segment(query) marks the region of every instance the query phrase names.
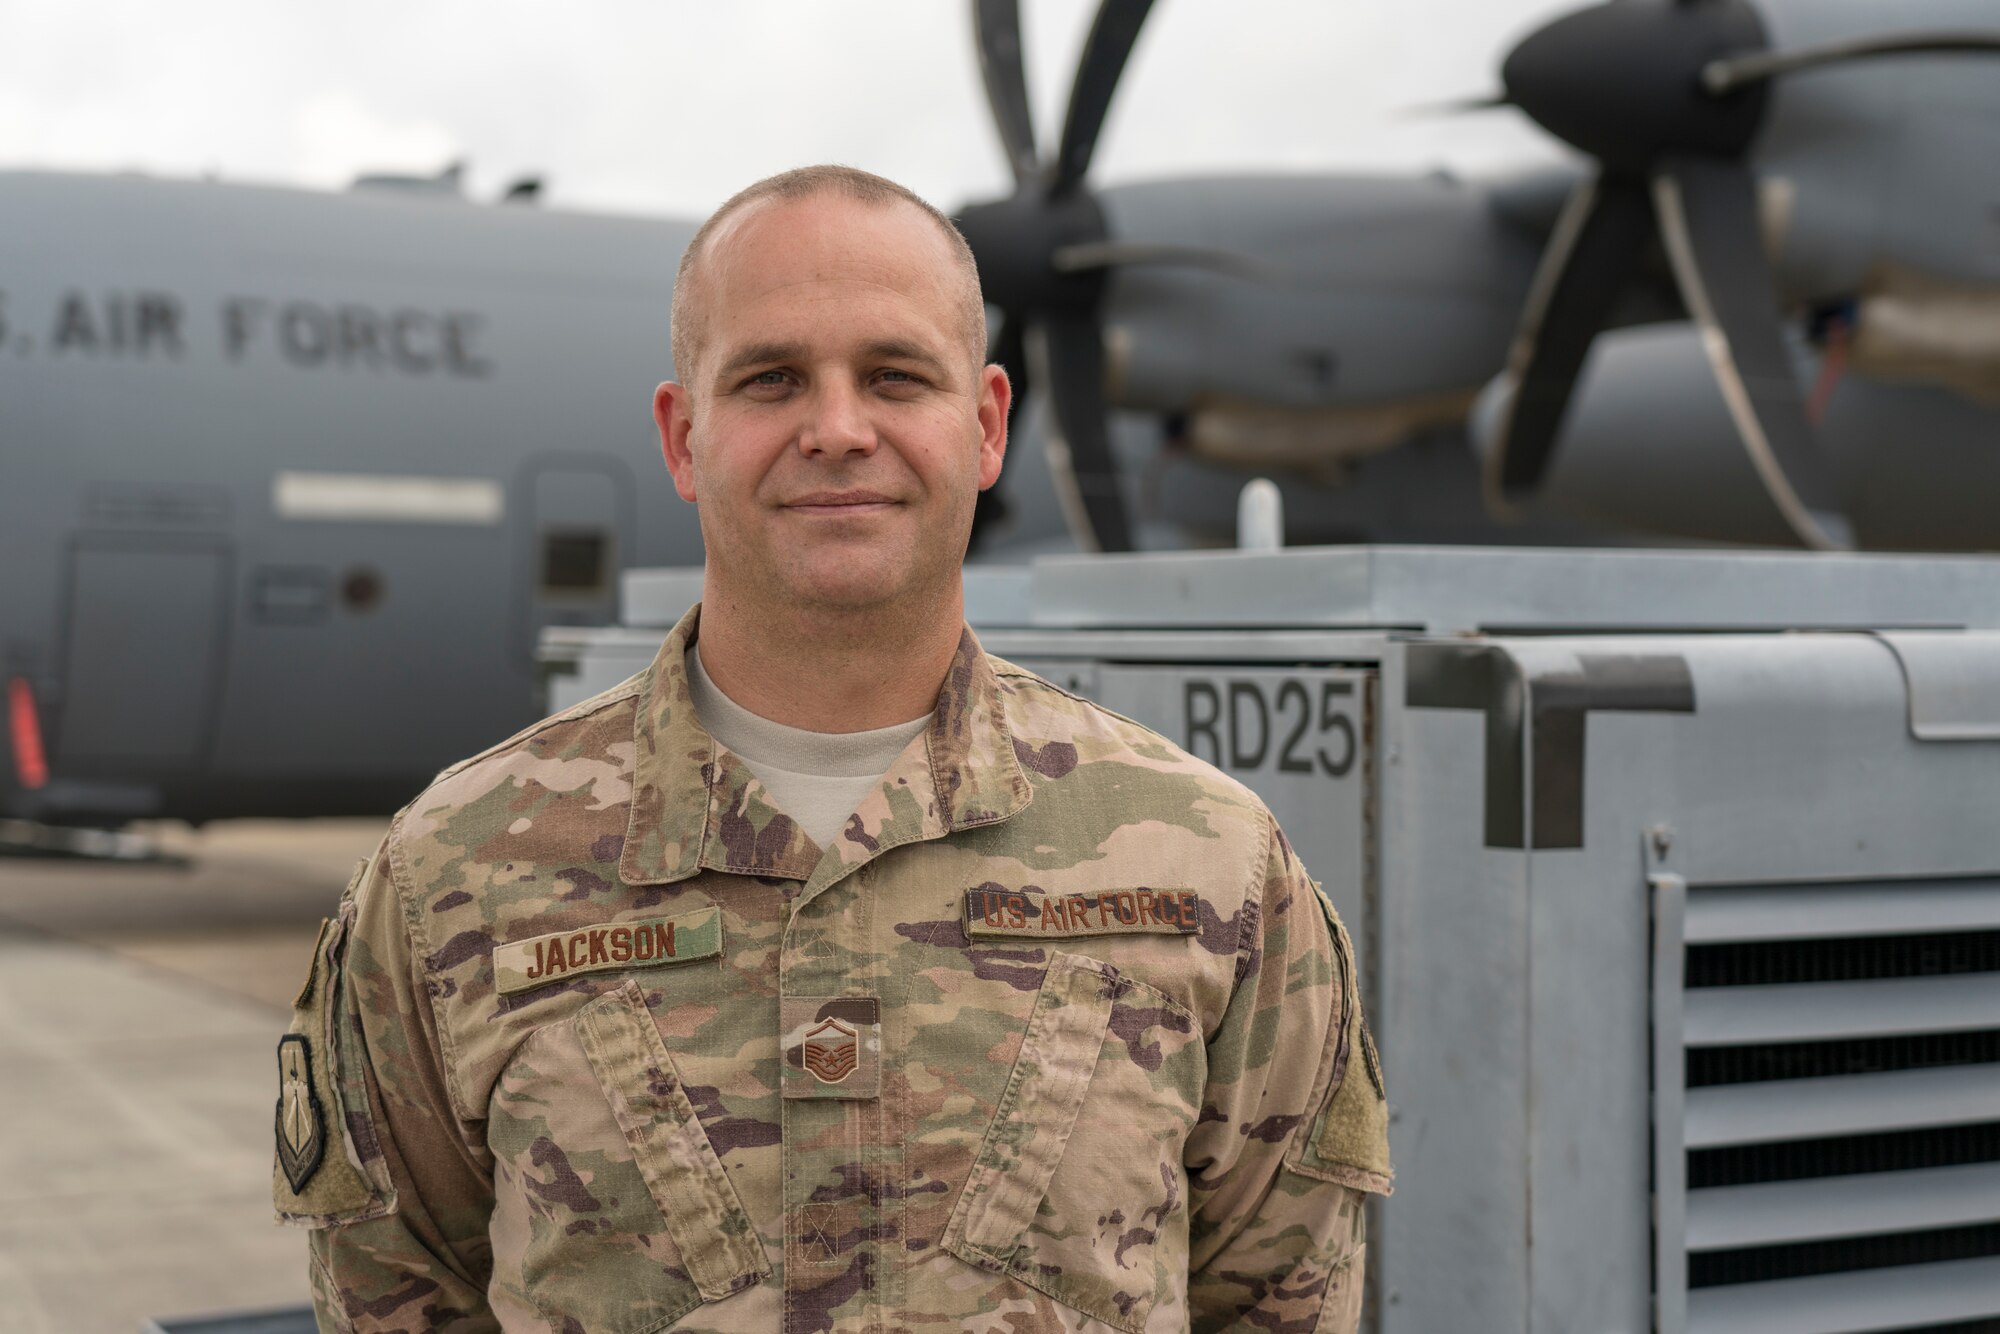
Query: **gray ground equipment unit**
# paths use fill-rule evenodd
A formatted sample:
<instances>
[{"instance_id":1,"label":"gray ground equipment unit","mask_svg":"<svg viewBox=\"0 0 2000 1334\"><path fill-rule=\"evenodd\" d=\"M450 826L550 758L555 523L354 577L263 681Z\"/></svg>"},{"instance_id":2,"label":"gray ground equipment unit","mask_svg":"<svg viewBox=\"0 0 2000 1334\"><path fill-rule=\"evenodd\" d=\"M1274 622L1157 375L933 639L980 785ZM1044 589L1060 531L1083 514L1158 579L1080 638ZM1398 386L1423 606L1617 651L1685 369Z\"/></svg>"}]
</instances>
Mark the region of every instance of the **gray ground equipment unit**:
<instances>
[{"instance_id":1,"label":"gray ground equipment unit","mask_svg":"<svg viewBox=\"0 0 2000 1334\"><path fill-rule=\"evenodd\" d=\"M1370 1320L1379 1334L2000 1330L2000 559L1357 548L1058 559L968 580L968 611L988 648L1154 728L1247 781L1267 800L1359 939L1390 1100L1398 1188L1372 1221ZM642 667L699 582L663 571L627 583L628 627L543 639L558 705Z\"/></svg>"}]
</instances>

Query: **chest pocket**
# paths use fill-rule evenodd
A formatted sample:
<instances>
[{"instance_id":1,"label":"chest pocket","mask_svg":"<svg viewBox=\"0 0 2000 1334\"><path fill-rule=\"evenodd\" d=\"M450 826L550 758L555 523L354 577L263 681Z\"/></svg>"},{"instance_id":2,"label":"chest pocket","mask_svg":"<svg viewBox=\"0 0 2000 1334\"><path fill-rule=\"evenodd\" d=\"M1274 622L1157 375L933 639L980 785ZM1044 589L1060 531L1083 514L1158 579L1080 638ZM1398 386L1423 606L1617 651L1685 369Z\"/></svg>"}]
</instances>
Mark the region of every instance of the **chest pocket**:
<instances>
[{"instance_id":1,"label":"chest pocket","mask_svg":"<svg viewBox=\"0 0 2000 1334\"><path fill-rule=\"evenodd\" d=\"M637 983L628 982L533 1035L502 1077L489 1113L488 1138L496 1157L495 1242L519 1245L519 1284L556 1328L579 1327L604 1334L633 1334L658 1328L706 1301L715 1301L754 1285L771 1271L765 1251L679 1080Z\"/></svg>"},{"instance_id":2,"label":"chest pocket","mask_svg":"<svg viewBox=\"0 0 2000 1334\"><path fill-rule=\"evenodd\" d=\"M1207 1061L1201 1033L1191 1014L1165 995L1094 959L1052 952L1012 1073L942 1239L943 1249L981 1268L1009 1275L1084 1314L1125 1330L1138 1331L1163 1295L1178 1296L1186 1263L1187 1214L1183 1146L1198 1114Z\"/></svg>"}]
</instances>

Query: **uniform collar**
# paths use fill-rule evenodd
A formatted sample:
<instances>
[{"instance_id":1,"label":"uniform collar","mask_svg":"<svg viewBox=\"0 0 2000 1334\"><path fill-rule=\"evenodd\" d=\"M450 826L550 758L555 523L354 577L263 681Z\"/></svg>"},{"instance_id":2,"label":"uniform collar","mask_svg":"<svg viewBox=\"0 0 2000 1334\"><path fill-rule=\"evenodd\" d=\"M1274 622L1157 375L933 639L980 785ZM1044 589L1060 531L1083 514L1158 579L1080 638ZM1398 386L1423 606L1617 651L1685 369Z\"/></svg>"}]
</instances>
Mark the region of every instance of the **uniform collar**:
<instances>
[{"instance_id":1,"label":"uniform collar","mask_svg":"<svg viewBox=\"0 0 2000 1334\"><path fill-rule=\"evenodd\" d=\"M649 668L635 720L632 800L619 874L628 885L654 885L685 879L705 869L806 881L808 894L834 882L892 847L1006 819L1026 806L1031 794L1002 705L1002 687L974 634L965 627L941 688L930 726L905 749L826 850L820 848L772 804L765 789L739 758L716 743L696 718L687 681L686 652L698 635L698 603L674 627Z\"/></svg>"}]
</instances>

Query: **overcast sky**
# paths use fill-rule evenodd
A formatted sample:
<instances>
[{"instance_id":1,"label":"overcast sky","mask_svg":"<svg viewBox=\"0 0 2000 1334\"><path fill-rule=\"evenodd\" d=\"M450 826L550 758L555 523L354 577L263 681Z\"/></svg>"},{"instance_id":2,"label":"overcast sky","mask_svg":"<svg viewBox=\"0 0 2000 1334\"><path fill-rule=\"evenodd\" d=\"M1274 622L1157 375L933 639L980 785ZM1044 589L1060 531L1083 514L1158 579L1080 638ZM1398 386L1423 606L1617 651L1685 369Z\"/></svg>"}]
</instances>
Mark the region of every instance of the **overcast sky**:
<instances>
[{"instance_id":1,"label":"overcast sky","mask_svg":"<svg viewBox=\"0 0 2000 1334\"><path fill-rule=\"evenodd\" d=\"M945 207L1004 192L1008 180L980 91L966 0L573 0L561 6L517 0L171 0L0 0L0 166L125 169L340 187L359 170L429 170L463 156L473 193L490 194L521 173L545 174L553 203L622 212L700 214L755 177L811 160L845 161L899 178ZM1548 141L1511 111L1426 120L1397 116L1400 108L1493 90L1500 58L1512 41L1576 0L1158 0L1126 72L1092 171L1101 183L1214 171L1459 168L1474 171L1556 156ZM1044 144L1053 138L1095 0L1023 0L1031 92Z\"/></svg>"}]
</instances>

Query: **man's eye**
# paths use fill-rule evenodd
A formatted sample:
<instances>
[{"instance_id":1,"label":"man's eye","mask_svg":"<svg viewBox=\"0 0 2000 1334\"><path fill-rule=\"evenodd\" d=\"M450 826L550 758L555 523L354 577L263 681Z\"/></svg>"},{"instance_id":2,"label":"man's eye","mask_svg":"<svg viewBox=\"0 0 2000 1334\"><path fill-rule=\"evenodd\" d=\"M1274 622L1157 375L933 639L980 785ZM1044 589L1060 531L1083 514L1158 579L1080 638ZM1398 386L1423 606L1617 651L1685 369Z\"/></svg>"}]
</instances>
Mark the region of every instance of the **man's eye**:
<instances>
[{"instance_id":1,"label":"man's eye","mask_svg":"<svg viewBox=\"0 0 2000 1334\"><path fill-rule=\"evenodd\" d=\"M785 373L773 370L760 373L750 379L749 384L764 386L775 386L782 385L785 380Z\"/></svg>"},{"instance_id":2,"label":"man's eye","mask_svg":"<svg viewBox=\"0 0 2000 1334\"><path fill-rule=\"evenodd\" d=\"M896 383L919 383L918 378L910 372L892 369L881 372L883 379Z\"/></svg>"}]
</instances>

